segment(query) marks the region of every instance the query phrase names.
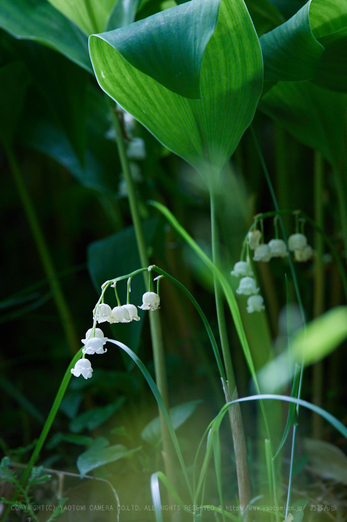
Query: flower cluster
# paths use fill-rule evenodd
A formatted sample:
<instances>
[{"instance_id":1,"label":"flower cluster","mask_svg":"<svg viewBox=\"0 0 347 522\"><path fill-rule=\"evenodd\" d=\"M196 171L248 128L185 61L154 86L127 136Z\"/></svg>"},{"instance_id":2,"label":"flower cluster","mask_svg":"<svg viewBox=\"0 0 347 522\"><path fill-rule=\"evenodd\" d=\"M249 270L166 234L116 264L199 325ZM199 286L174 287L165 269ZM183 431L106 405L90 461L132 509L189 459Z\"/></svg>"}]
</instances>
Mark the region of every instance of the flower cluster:
<instances>
[{"instance_id":1,"label":"flower cluster","mask_svg":"<svg viewBox=\"0 0 347 522\"><path fill-rule=\"evenodd\" d=\"M94 310L94 326L87 331L84 339L80 340L84 344L84 348L82 349L83 357L76 362L75 366L71 369L71 373L78 378L81 374L86 379L91 378L93 371L91 363L84 355L104 354L108 351L104 346L108 339L100 328L95 327L96 323L110 322L111 324L116 323L128 323L134 320L139 322L140 318L135 305L131 304L119 305L111 309L109 305L105 303L98 303ZM154 292L146 292L143 296L142 301L142 305L137 308L154 311L160 308L160 296Z\"/></svg>"},{"instance_id":2,"label":"flower cluster","mask_svg":"<svg viewBox=\"0 0 347 522\"><path fill-rule=\"evenodd\" d=\"M262 233L256 229L249 232L247 237L248 241L248 245L250 249L254 251L253 261L258 261L269 262L272 258L281 257L288 257L288 251L286 245L284 241L280 239L272 239L268 244L262 243L261 245Z\"/></svg>"},{"instance_id":3,"label":"flower cluster","mask_svg":"<svg viewBox=\"0 0 347 522\"><path fill-rule=\"evenodd\" d=\"M256 311L260 311L265 309L263 297L258 295L259 289L256 284L252 270L248 262L243 261L239 261L234 265L234 269L231 271L231 275L237 277L241 277L238 288L237 288L236 292L241 295L249 296L247 302L247 312L251 313Z\"/></svg>"},{"instance_id":4,"label":"flower cluster","mask_svg":"<svg viewBox=\"0 0 347 522\"><path fill-rule=\"evenodd\" d=\"M249 232L247 238L248 248L254 251L253 260L257 262L261 261L264 262L268 262L273 258L283 258L288 257L289 253L286 243L281 239L273 239L268 242L270 243L261 243L262 235L259 230L256 229ZM296 233L289 236L288 243L289 251L294 252L294 260L300 262L304 262L312 259L314 253L312 247L307 244L307 239L305 235L300 233Z\"/></svg>"}]
</instances>

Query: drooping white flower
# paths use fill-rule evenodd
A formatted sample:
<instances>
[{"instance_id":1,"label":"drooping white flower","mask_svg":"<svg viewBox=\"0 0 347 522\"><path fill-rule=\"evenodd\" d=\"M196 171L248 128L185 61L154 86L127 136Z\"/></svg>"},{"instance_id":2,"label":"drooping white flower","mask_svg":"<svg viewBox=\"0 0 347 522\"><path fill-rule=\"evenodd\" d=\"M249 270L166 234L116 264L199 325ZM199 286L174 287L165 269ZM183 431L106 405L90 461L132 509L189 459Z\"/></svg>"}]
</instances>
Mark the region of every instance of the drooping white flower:
<instances>
[{"instance_id":1,"label":"drooping white flower","mask_svg":"<svg viewBox=\"0 0 347 522\"><path fill-rule=\"evenodd\" d=\"M131 322L131 320L129 312L125 307L125 305L120 305L122 306L117 306L112 309L111 316L112 320L110 321L113 323L127 323Z\"/></svg>"},{"instance_id":2,"label":"drooping white flower","mask_svg":"<svg viewBox=\"0 0 347 522\"><path fill-rule=\"evenodd\" d=\"M91 355L96 354L102 354L107 352L107 351L106 347L104 350L104 343L103 339L95 337L88 339L85 344L85 346L82 351L85 354Z\"/></svg>"},{"instance_id":3,"label":"drooping white flower","mask_svg":"<svg viewBox=\"0 0 347 522\"><path fill-rule=\"evenodd\" d=\"M95 337L103 340L103 344L105 344L107 342L108 338L104 336L104 335L103 331L99 328L91 328L86 332L85 337L85 339L81 339L81 342L84 344L91 338Z\"/></svg>"},{"instance_id":4,"label":"drooping white flower","mask_svg":"<svg viewBox=\"0 0 347 522\"><path fill-rule=\"evenodd\" d=\"M250 277L245 277L240 280L240 281L238 289L236 291L238 294L249 295L255 294L259 292L259 288L256 287L256 282L254 278Z\"/></svg>"},{"instance_id":5,"label":"drooping white flower","mask_svg":"<svg viewBox=\"0 0 347 522\"><path fill-rule=\"evenodd\" d=\"M90 362L88 359L82 358L76 362L75 367L71 369L71 373L76 377L78 377L81 375L86 379L91 378L92 376L93 370Z\"/></svg>"},{"instance_id":6,"label":"drooping white flower","mask_svg":"<svg viewBox=\"0 0 347 522\"><path fill-rule=\"evenodd\" d=\"M287 257L288 253L286 245L284 241L280 239L272 239L268 244L271 254L272 257Z\"/></svg>"},{"instance_id":7,"label":"drooping white flower","mask_svg":"<svg viewBox=\"0 0 347 522\"><path fill-rule=\"evenodd\" d=\"M243 261L239 261L234 265L234 269L231 271L231 275L238 277L241 276L253 276L253 274L252 270L250 266L247 262Z\"/></svg>"},{"instance_id":8,"label":"drooping white flower","mask_svg":"<svg viewBox=\"0 0 347 522\"><path fill-rule=\"evenodd\" d=\"M253 260L256 261L261 261L266 262L270 261L270 260L272 256L269 246L266 244L262 244L255 248Z\"/></svg>"},{"instance_id":9,"label":"drooping white flower","mask_svg":"<svg viewBox=\"0 0 347 522\"><path fill-rule=\"evenodd\" d=\"M259 246L261 239L262 235L260 231L256 229L249 232L247 238L250 249L254 250Z\"/></svg>"},{"instance_id":10,"label":"drooping white flower","mask_svg":"<svg viewBox=\"0 0 347 522\"><path fill-rule=\"evenodd\" d=\"M294 257L295 261L300 262L306 262L313 258L314 252L313 248L309 245L306 245L303 249L297 250L294 251Z\"/></svg>"},{"instance_id":11,"label":"drooping white flower","mask_svg":"<svg viewBox=\"0 0 347 522\"><path fill-rule=\"evenodd\" d=\"M300 250L304 248L307 244L307 239L305 235L300 233L296 233L289 236L288 241L289 250L291 251Z\"/></svg>"},{"instance_id":12,"label":"drooping white flower","mask_svg":"<svg viewBox=\"0 0 347 522\"><path fill-rule=\"evenodd\" d=\"M140 319L140 317L138 315L137 309L135 305L131 304L127 304L122 306L128 311L130 321L134 320L139 321Z\"/></svg>"},{"instance_id":13,"label":"drooping white flower","mask_svg":"<svg viewBox=\"0 0 347 522\"><path fill-rule=\"evenodd\" d=\"M155 311L155 310L159 309L160 305L160 297L154 292L147 292L143 294L142 302L143 301L141 306L139 306L140 309L147 310Z\"/></svg>"},{"instance_id":14,"label":"drooping white flower","mask_svg":"<svg viewBox=\"0 0 347 522\"><path fill-rule=\"evenodd\" d=\"M247 299L247 311L248 313L252 313L256 311L258 312L265 309L263 296L258 295L253 295Z\"/></svg>"},{"instance_id":15,"label":"drooping white flower","mask_svg":"<svg viewBox=\"0 0 347 522\"><path fill-rule=\"evenodd\" d=\"M94 314L94 319L96 319L98 323L107 322L111 322L111 308L108 304L102 303L100 303L97 307Z\"/></svg>"}]
</instances>

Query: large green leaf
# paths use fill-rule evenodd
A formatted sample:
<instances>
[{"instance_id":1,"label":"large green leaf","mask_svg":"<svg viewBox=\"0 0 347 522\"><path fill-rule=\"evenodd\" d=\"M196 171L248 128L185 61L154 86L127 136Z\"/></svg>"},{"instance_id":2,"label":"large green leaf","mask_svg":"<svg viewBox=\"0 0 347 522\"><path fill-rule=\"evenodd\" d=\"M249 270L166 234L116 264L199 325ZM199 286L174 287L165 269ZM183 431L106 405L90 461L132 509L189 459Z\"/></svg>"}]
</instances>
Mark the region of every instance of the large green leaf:
<instances>
[{"instance_id":1,"label":"large green leaf","mask_svg":"<svg viewBox=\"0 0 347 522\"><path fill-rule=\"evenodd\" d=\"M339 0L310 0L288 21L262 36L260 40L264 57L265 80L272 81L293 81L312 80L331 89L346 91L347 79L347 2Z\"/></svg>"},{"instance_id":2,"label":"large green leaf","mask_svg":"<svg viewBox=\"0 0 347 522\"><path fill-rule=\"evenodd\" d=\"M173 427L176 430L189 419L196 409L197 405L202 402L199 400L195 400L170 408L169 412ZM160 416L154 418L150 423L146 425L141 434L142 439L143 439L150 444L154 445L159 443L162 437L161 432Z\"/></svg>"},{"instance_id":3,"label":"large green leaf","mask_svg":"<svg viewBox=\"0 0 347 522\"><path fill-rule=\"evenodd\" d=\"M185 159L199 171L204 174L209 171L220 171L233 152L244 131L252 120L262 88L262 59L258 38L243 0L221 0L216 28L213 32L218 9L217 0L193 0L188 3L168 9L143 21L118 30L90 37L90 53L95 73L101 88L153 133L161 143ZM192 99L185 96L199 95L196 88L200 85L202 99ZM163 52L157 53L158 45L156 40L160 34ZM127 34L129 34L131 51L127 44ZM145 30L146 24L150 28L149 35ZM177 46L177 33L181 42ZM203 60L199 76L199 63ZM162 69L158 72L158 63Z\"/></svg>"},{"instance_id":4,"label":"large green leaf","mask_svg":"<svg viewBox=\"0 0 347 522\"><path fill-rule=\"evenodd\" d=\"M140 448L129 450L123 445L116 445L110 446L108 440L104 437L98 437L88 449L77 458L77 466L82 478L90 471L101 466L129 456L140 449Z\"/></svg>"},{"instance_id":5,"label":"large green leaf","mask_svg":"<svg viewBox=\"0 0 347 522\"><path fill-rule=\"evenodd\" d=\"M86 35L73 23L65 17L45 0L2 0L0 11L0 27L16 38L33 40L39 43L44 44L58 51L83 68L91 73L91 67L88 52Z\"/></svg>"},{"instance_id":6,"label":"large green leaf","mask_svg":"<svg viewBox=\"0 0 347 522\"><path fill-rule=\"evenodd\" d=\"M344 160L346 143L345 126L345 118L347 111L347 95L330 91L306 82L291 83L287 82L278 82L262 99L260 107L268 115L279 122L300 141L317 150L339 171Z\"/></svg>"},{"instance_id":7,"label":"large green leaf","mask_svg":"<svg viewBox=\"0 0 347 522\"><path fill-rule=\"evenodd\" d=\"M48 0L53 6L82 29L87 34L91 34L95 32L99 32L105 30L107 23L109 17L115 4L119 0Z\"/></svg>"}]
</instances>

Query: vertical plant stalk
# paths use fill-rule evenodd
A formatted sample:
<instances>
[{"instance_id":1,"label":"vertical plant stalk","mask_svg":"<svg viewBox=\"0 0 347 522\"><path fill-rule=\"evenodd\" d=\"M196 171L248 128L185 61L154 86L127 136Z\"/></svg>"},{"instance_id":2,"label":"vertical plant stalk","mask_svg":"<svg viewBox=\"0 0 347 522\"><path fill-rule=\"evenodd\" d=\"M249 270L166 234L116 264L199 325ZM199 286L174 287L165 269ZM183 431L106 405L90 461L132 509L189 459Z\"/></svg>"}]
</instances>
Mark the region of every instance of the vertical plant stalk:
<instances>
[{"instance_id":1,"label":"vertical plant stalk","mask_svg":"<svg viewBox=\"0 0 347 522\"><path fill-rule=\"evenodd\" d=\"M238 403L230 407L228 411L233 441L237 475L238 487L241 512L245 511L251 499L251 491L250 474L247 454L247 450L240 405ZM226 325L224 307L223 293L218 280L214 273L214 287L216 306L218 325L224 362L226 370L227 383L223 383L223 386L226 402L237 399L238 395L231 358ZM210 190L211 220L212 252L213 261L219 268L219 236L218 227L216 219L216 198L212 188ZM245 516L247 521L248 515L248 511Z\"/></svg>"},{"instance_id":2,"label":"vertical plant stalk","mask_svg":"<svg viewBox=\"0 0 347 522\"><path fill-rule=\"evenodd\" d=\"M313 317L315 318L322 314L324 310L324 279L323 250L323 236L316 231L314 237L314 242L316 254L315 258L314 283ZM314 155L314 204L315 222L322 230L324 227L323 193L324 171L324 162L320 153L316 151ZM313 367L313 384L312 403L318 406L322 406L323 378L323 362L319 361ZM322 434L323 424L322 419L320 415L314 414L313 417L312 434L313 438L320 439Z\"/></svg>"},{"instance_id":3,"label":"vertical plant stalk","mask_svg":"<svg viewBox=\"0 0 347 522\"><path fill-rule=\"evenodd\" d=\"M53 263L32 201L23 179L21 171L12 149L11 145L4 144L4 147L10 169L16 184L19 195L30 227L43 266L51 289L64 331L67 343L71 354L74 355L80 348L80 342L77 336L71 314L68 305L66 301Z\"/></svg>"},{"instance_id":4,"label":"vertical plant stalk","mask_svg":"<svg viewBox=\"0 0 347 522\"><path fill-rule=\"evenodd\" d=\"M124 140L121 125L117 114L115 113L113 104L109 98L108 98L117 139L118 150L128 193L129 204L139 253L140 261L143 267L149 266L149 262L147 252L142 226L138 210L137 200L124 144ZM166 408L169 409L168 398L168 393L163 342L162 337L160 318L157 313L150 313L149 317L156 381L157 386L162 396ZM174 455L172 447L170 435L164 418L160 410L159 412L163 445L163 457L166 473L170 482L175 483L173 469ZM145 273L144 278L146 288L148 289L148 278Z\"/></svg>"}]
</instances>

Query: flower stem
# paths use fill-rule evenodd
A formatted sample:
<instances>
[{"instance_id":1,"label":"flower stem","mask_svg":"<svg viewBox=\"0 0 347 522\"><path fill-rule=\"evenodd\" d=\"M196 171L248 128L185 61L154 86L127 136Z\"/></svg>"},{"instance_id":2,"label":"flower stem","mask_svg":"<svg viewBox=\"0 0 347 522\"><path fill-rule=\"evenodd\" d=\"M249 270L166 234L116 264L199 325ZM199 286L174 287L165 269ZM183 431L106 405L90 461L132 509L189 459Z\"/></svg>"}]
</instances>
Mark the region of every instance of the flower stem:
<instances>
[{"instance_id":1,"label":"flower stem","mask_svg":"<svg viewBox=\"0 0 347 522\"><path fill-rule=\"evenodd\" d=\"M137 199L126 153L121 125L117 114L115 113L112 101L108 98L117 139L118 152L126 184L130 209L134 227L141 265L144 267L149 266L149 262L143 230L138 209ZM167 409L169 408L167 383L164 352L160 319L159 314L149 314L150 327L155 371L156 383L161 394L165 405ZM174 481L173 467L173 454L170 436L164 419L160 410L159 411L163 444L163 453L166 472L170 481ZM148 277L144 274L145 287L149 290Z\"/></svg>"},{"instance_id":2,"label":"flower stem","mask_svg":"<svg viewBox=\"0 0 347 522\"><path fill-rule=\"evenodd\" d=\"M66 301L53 263L32 201L23 179L21 171L11 146L4 143L4 147L8 162L28 221L43 266L45 271L62 324L65 334L66 340L72 356L80 349L80 343L76 333L72 317Z\"/></svg>"},{"instance_id":3,"label":"flower stem","mask_svg":"<svg viewBox=\"0 0 347 522\"><path fill-rule=\"evenodd\" d=\"M237 476L240 506L243 513L250 501L251 493L250 476L246 444L240 405L236 403L229 410L229 417L233 439ZM226 325L224 307L224 296L219 282L214 273L214 288L218 325L223 357L226 370L227 382L223 384L226 402L237 399L238 395L231 358ZM216 217L216 197L212 189L210 193L211 220L212 259L215 265L220 266L220 252L218 227Z\"/></svg>"}]
</instances>

